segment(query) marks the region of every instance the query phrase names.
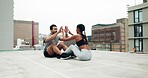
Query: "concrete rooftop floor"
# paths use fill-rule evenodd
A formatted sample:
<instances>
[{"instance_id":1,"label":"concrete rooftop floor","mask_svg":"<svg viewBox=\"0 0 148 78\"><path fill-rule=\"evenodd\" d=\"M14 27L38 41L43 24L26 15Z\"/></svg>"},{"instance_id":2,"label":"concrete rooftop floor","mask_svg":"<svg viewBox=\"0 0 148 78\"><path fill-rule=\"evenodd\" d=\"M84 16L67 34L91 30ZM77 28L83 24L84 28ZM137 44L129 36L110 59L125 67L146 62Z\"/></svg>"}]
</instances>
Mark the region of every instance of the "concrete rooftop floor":
<instances>
[{"instance_id":1,"label":"concrete rooftop floor","mask_svg":"<svg viewBox=\"0 0 148 78\"><path fill-rule=\"evenodd\" d=\"M0 52L0 78L148 78L148 54L125 53L123 52L110 52L102 51L92 50L92 54L93 54L92 60L88 61L79 61L77 58L73 59L66 60L62 59L50 58L45 58L42 53L42 50L28 50L24 51L12 51Z\"/></svg>"}]
</instances>

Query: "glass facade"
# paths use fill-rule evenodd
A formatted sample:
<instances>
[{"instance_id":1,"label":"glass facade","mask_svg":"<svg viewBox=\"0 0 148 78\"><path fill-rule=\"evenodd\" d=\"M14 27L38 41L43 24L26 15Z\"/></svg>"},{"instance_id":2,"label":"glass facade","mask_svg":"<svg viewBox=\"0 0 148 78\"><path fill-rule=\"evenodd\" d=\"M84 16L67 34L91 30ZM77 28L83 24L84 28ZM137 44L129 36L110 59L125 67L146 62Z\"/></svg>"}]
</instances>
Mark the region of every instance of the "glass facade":
<instances>
[{"instance_id":1,"label":"glass facade","mask_svg":"<svg viewBox=\"0 0 148 78\"><path fill-rule=\"evenodd\" d=\"M143 37L143 29L142 24L135 24L134 27L134 37L138 37L134 39L134 46L136 50L137 51L138 51L142 52L143 50L143 38L140 37ZM138 23L142 22L142 11L140 8L139 10L135 10L134 13L134 23Z\"/></svg>"}]
</instances>

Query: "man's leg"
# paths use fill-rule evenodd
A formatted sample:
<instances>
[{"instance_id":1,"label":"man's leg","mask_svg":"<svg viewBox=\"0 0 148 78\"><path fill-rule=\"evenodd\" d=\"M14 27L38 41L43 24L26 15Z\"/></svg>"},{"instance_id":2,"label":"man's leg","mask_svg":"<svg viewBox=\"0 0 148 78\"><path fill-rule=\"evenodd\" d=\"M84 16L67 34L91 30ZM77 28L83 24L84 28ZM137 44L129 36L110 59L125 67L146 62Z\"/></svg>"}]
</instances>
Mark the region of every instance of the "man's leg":
<instances>
[{"instance_id":1,"label":"man's leg","mask_svg":"<svg viewBox=\"0 0 148 78\"><path fill-rule=\"evenodd\" d=\"M54 44L51 44L47 49L48 54L51 56L53 55L54 56L55 52L57 55L58 53L57 58L63 57L61 58L65 58L69 56L70 56L70 55L66 53L62 53L58 47Z\"/></svg>"},{"instance_id":2,"label":"man's leg","mask_svg":"<svg viewBox=\"0 0 148 78\"><path fill-rule=\"evenodd\" d=\"M51 44L47 49L48 54L50 55L54 55L55 53L61 55L62 53L59 49L55 44Z\"/></svg>"},{"instance_id":3,"label":"man's leg","mask_svg":"<svg viewBox=\"0 0 148 78\"><path fill-rule=\"evenodd\" d=\"M63 43L65 42L59 42L59 45L57 46L60 50L63 49L64 51L68 48L66 44Z\"/></svg>"}]
</instances>

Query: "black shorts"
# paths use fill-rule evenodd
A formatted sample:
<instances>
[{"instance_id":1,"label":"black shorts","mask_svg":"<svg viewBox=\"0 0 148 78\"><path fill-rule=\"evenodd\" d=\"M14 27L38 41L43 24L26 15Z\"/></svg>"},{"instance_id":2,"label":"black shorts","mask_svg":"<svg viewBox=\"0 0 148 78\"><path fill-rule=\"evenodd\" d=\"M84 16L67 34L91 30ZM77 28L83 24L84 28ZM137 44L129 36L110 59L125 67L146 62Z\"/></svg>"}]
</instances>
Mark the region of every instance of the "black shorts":
<instances>
[{"instance_id":1,"label":"black shorts","mask_svg":"<svg viewBox=\"0 0 148 78\"><path fill-rule=\"evenodd\" d=\"M58 54L54 53L53 55L49 55L47 51L46 50L45 48L44 51L44 56L50 58L57 57Z\"/></svg>"}]
</instances>

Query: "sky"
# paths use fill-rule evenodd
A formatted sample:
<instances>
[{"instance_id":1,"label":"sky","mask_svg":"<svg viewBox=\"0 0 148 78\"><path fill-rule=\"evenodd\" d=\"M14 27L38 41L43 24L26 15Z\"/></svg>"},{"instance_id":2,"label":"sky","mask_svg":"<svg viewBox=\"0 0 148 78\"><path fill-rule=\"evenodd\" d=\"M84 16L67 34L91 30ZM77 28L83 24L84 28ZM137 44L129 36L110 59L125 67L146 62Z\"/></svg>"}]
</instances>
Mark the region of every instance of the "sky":
<instances>
[{"instance_id":1,"label":"sky","mask_svg":"<svg viewBox=\"0 0 148 78\"><path fill-rule=\"evenodd\" d=\"M14 0L14 18L15 20L19 20L32 21L39 22L39 33L45 34L49 34L50 33L50 29L49 28L51 24L55 24L59 27L58 28L61 26L68 26L71 32L76 33L76 28L77 24L84 24L86 29L86 35L91 35L91 29L93 25L98 24L108 24L115 23L117 18L118 19L122 18L126 18L128 17L127 12L128 7L127 5L131 6L136 5L142 2L144 0Z\"/></svg>"}]
</instances>

